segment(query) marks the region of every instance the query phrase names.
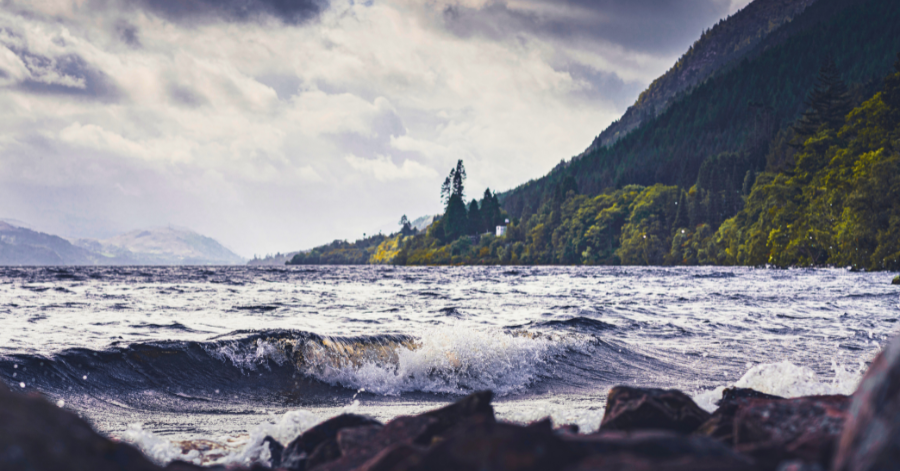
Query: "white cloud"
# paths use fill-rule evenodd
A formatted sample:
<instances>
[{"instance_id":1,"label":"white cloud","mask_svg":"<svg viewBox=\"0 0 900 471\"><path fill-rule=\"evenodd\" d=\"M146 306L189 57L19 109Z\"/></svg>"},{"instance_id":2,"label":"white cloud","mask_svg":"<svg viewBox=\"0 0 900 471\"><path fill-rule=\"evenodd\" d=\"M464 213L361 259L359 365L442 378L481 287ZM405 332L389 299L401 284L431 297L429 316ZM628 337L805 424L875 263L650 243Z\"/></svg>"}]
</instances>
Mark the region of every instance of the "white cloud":
<instances>
[{"instance_id":1,"label":"white cloud","mask_svg":"<svg viewBox=\"0 0 900 471\"><path fill-rule=\"evenodd\" d=\"M390 157L379 155L372 159L366 159L350 155L345 157L348 164L357 171L373 177L377 180L383 182L388 182L398 180L421 178L437 177L438 175L434 169L424 166L412 160L404 160L400 166L394 164Z\"/></svg>"}]
</instances>

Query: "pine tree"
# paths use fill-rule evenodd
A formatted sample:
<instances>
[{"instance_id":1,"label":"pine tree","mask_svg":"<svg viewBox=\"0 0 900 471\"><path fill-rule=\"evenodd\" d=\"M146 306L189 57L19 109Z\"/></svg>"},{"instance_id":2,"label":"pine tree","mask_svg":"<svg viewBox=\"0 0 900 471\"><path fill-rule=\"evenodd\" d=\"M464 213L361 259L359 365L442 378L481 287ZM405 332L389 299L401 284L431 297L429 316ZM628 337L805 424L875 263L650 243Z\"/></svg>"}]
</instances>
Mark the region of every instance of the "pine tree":
<instances>
[{"instance_id":1,"label":"pine tree","mask_svg":"<svg viewBox=\"0 0 900 471\"><path fill-rule=\"evenodd\" d=\"M468 234L479 234L482 230L484 223L477 199L472 199L468 207Z\"/></svg>"},{"instance_id":2,"label":"pine tree","mask_svg":"<svg viewBox=\"0 0 900 471\"><path fill-rule=\"evenodd\" d=\"M815 87L808 97L806 102L808 109L793 127L801 142L793 144L798 146L809 137L815 135L824 127L830 129L836 129L843 125L846 116L852 108L851 98L846 84L841 80L839 72L833 60L828 58L819 72Z\"/></svg>"}]
</instances>

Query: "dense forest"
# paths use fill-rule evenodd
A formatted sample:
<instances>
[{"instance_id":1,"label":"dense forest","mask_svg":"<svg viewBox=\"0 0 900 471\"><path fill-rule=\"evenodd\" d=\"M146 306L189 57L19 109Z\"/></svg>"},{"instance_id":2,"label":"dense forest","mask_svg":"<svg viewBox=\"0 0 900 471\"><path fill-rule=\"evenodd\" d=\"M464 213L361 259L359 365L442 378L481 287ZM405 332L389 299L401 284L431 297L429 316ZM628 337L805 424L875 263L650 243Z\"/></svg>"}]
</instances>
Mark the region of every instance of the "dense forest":
<instances>
[{"instance_id":1,"label":"dense forest","mask_svg":"<svg viewBox=\"0 0 900 471\"><path fill-rule=\"evenodd\" d=\"M548 175L500 196L487 189L481 199L465 204L465 169L461 161L451 170L441 190L445 213L422 232L407 230L350 243L339 241L295 257L293 263L495 264L572 264L842 266L872 270L900 270L900 55L900 45L900 2L881 0L820 0L760 41L739 63L727 66L621 140L558 166ZM503 237L493 234L496 225L508 226Z\"/></svg>"}]
</instances>

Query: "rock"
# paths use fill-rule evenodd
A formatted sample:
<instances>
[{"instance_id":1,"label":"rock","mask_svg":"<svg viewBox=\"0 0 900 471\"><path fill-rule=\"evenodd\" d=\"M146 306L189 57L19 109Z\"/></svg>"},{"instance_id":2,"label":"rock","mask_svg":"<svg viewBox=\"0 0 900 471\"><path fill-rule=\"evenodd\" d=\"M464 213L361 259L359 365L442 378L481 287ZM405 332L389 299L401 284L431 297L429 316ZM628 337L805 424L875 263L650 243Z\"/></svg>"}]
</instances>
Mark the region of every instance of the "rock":
<instances>
[{"instance_id":1,"label":"rock","mask_svg":"<svg viewBox=\"0 0 900 471\"><path fill-rule=\"evenodd\" d=\"M382 451L358 468L357 471L413 471L419 466L424 449L413 445L401 444L399 445L394 445Z\"/></svg>"},{"instance_id":2,"label":"rock","mask_svg":"<svg viewBox=\"0 0 900 471\"><path fill-rule=\"evenodd\" d=\"M900 337L893 339L881 353L874 359L854 395L839 443L833 470L838 471L863 471L889 469L897 469L900 458Z\"/></svg>"},{"instance_id":3,"label":"rock","mask_svg":"<svg viewBox=\"0 0 900 471\"><path fill-rule=\"evenodd\" d=\"M339 459L342 455L340 447L336 440L337 439L329 439L319 444L312 453L310 453L305 463L306 469L313 469L317 467Z\"/></svg>"},{"instance_id":4,"label":"rock","mask_svg":"<svg viewBox=\"0 0 900 471\"><path fill-rule=\"evenodd\" d=\"M566 471L740 471L745 470L749 471L753 469L750 465L726 459L722 460L714 460L689 456L668 460L658 460L648 457L626 454L614 454L612 455L594 455L583 460L573 467L566 468Z\"/></svg>"},{"instance_id":5,"label":"rock","mask_svg":"<svg viewBox=\"0 0 900 471\"><path fill-rule=\"evenodd\" d=\"M733 420L733 445L735 450L752 458L764 469L775 470L782 461L797 460L811 464L819 464L825 469L829 468L850 404L849 396L815 396L787 399L750 398L740 403Z\"/></svg>"},{"instance_id":6,"label":"rock","mask_svg":"<svg viewBox=\"0 0 900 471\"><path fill-rule=\"evenodd\" d=\"M263 443L268 444L271 456L270 462L274 465L280 464L282 460L282 456L285 448L282 444L270 436L266 436L263 441Z\"/></svg>"},{"instance_id":7,"label":"rock","mask_svg":"<svg viewBox=\"0 0 900 471\"><path fill-rule=\"evenodd\" d=\"M292 471L301 471L307 468L306 461L320 444L327 441L334 441L337 448L336 438L339 432L344 429L365 426L381 426L381 423L368 417L352 414L343 414L325 421L313 427L294 440L283 449L281 460L277 463L273 458L272 463L273 467L280 467ZM324 458L330 455L323 455L319 458Z\"/></svg>"},{"instance_id":8,"label":"rock","mask_svg":"<svg viewBox=\"0 0 900 471\"><path fill-rule=\"evenodd\" d=\"M7 471L56 471L60 470L75 471L104 471L108 470L155 471L162 470L130 445L112 441L95 432L88 423L69 411L63 409L36 395L24 395L12 392L0 381L0 469Z\"/></svg>"},{"instance_id":9,"label":"rock","mask_svg":"<svg viewBox=\"0 0 900 471\"><path fill-rule=\"evenodd\" d=\"M404 445L411 447L408 451L417 447L426 447L443 440L443 436L459 425L473 423L495 423L491 402L492 395L490 391L474 393L449 406L415 416L398 417L387 424L367 441L357 444L353 449L349 450L338 459L316 467L317 470L326 471L348 470L355 469L371 461L388 448Z\"/></svg>"},{"instance_id":10,"label":"rock","mask_svg":"<svg viewBox=\"0 0 900 471\"><path fill-rule=\"evenodd\" d=\"M336 440L342 454L346 454L350 453L370 440L384 427L380 425L371 425L366 426L343 429L339 431Z\"/></svg>"},{"instance_id":11,"label":"rock","mask_svg":"<svg viewBox=\"0 0 900 471\"><path fill-rule=\"evenodd\" d=\"M733 469L737 470L752 469L753 462L746 457L736 453L723 443L706 437L684 435L676 432L655 430L657 431L641 431L629 433L618 431L601 431L594 434L563 438L573 455L584 456L594 463L603 462L597 455L608 458L607 469L630 469L629 467L615 468L617 462L632 463L639 469L669 468L674 469L688 469L692 466L710 462L711 469ZM578 469L589 469L579 464ZM639 468L646 465L650 467Z\"/></svg>"},{"instance_id":12,"label":"rock","mask_svg":"<svg viewBox=\"0 0 900 471\"><path fill-rule=\"evenodd\" d=\"M900 285L900 275L897 275L892 281L892 285Z\"/></svg>"},{"instance_id":13,"label":"rock","mask_svg":"<svg viewBox=\"0 0 900 471\"><path fill-rule=\"evenodd\" d=\"M562 439L556 436L546 427L524 427L512 424L492 422L481 422L457 429L456 433L435 445L421 457L418 465L415 469L425 471L488 470L519 471L546 470L558 470L569 464L574 464L580 456L571 452Z\"/></svg>"},{"instance_id":14,"label":"rock","mask_svg":"<svg viewBox=\"0 0 900 471\"><path fill-rule=\"evenodd\" d=\"M702 409L688 396L681 391L644 388L633 388L625 386L618 386L611 389L608 396L606 410L600 426L600 430L616 430L625 431L657 429L689 434L710 418L711 414Z\"/></svg>"},{"instance_id":15,"label":"rock","mask_svg":"<svg viewBox=\"0 0 900 471\"><path fill-rule=\"evenodd\" d=\"M747 403L749 399L784 399L781 397L767 394L746 388L728 388L723 391L723 398L717 402L718 408L707 421L702 424L693 434L703 436L718 440L731 446L734 442L734 418L741 406Z\"/></svg>"}]
</instances>

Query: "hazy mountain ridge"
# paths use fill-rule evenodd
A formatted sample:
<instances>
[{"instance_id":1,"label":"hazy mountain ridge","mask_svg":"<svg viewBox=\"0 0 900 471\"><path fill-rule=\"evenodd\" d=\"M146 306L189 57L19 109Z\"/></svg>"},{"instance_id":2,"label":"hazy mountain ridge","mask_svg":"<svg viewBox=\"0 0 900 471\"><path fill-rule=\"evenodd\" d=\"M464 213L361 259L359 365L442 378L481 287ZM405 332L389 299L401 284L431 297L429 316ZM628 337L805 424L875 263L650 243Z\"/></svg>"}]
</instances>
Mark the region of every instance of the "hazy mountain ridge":
<instances>
[{"instance_id":1,"label":"hazy mountain ridge","mask_svg":"<svg viewBox=\"0 0 900 471\"><path fill-rule=\"evenodd\" d=\"M603 146L611 145L650 119L659 115L681 94L698 85L722 68L747 56L761 41L797 16L817 0L756 0L732 16L723 20L702 35L669 71L652 82L620 119L613 123L598 135L582 155L588 154Z\"/></svg>"},{"instance_id":2,"label":"hazy mountain ridge","mask_svg":"<svg viewBox=\"0 0 900 471\"><path fill-rule=\"evenodd\" d=\"M105 240L83 239L68 240L58 236L37 231L0 221L0 264L7 265L207 265L235 264L243 263L244 259L230 251L213 239L183 228L163 227L134 231Z\"/></svg>"}]
</instances>

